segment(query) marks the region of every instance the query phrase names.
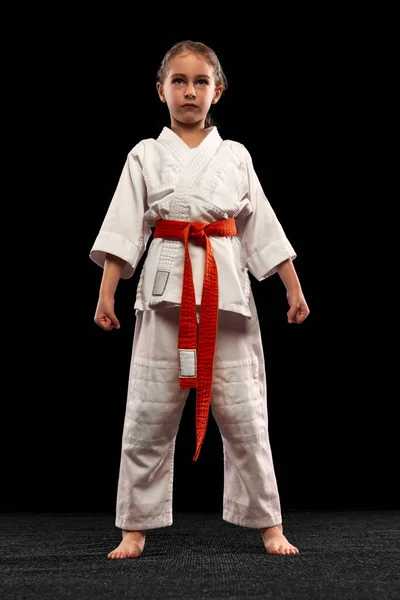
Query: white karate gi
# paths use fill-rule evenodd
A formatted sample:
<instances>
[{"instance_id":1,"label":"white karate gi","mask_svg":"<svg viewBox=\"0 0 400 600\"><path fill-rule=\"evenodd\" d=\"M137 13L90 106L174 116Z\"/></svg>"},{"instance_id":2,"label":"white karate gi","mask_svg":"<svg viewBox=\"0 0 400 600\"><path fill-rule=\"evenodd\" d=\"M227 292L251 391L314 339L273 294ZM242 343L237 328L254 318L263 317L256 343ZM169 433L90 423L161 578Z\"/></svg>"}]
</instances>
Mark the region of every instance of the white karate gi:
<instances>
[{"instance_id":1,"label":"white karate gi","mask_svg":"<svg viewBox=\"0 0 400 600\"><path fill-rule=\"evenodd\" d=\"M221 138L216 127L209 128L208 134L197 148L191 149L170 129L165 127L158 138L141 140L129 153L111 203L89 255L94 262L103 268L107 252L128 261L120 277L130 278L146 248L153 227L158 219L211 222L232 217L236 220L238 235L230 237L209 236L218 272L219 298L219 315L213 378L211 409L221 432L224 450L224 482L223 519L242 526L258 528L281 524L280 503L269 442L264 358L257 314L251 289L248 270L260 281L275 273L277 265L289 258L294 261L296 254L263 191L252 164L250 154L242 144ZM152 529L172 524L172 487L175 438L189 389L179 389L179 377L177 344L184 261L184 246L181 240L153 238L139 280L135 304L137 319L135 326L118 487L116 526L125 529ZM189 244L197 306L201 304L205 257L205 250L201 245Z\"/></svg>"}]
</instances>

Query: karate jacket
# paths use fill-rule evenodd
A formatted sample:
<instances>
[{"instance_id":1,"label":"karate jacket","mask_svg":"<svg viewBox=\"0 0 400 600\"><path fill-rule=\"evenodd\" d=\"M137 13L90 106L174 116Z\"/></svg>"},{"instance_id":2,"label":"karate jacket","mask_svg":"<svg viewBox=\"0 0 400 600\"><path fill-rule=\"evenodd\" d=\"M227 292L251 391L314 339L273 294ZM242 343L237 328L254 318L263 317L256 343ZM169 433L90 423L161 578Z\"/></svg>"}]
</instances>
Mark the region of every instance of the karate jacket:
<instances>
[{"instance_id":1,"label":"karate jacket","mask_svg":"<svg viewBox=\"0 0 400 600\"><path fill-rule=\"evenodd\" d=\"M250 286L249 271L259 281L271 276L282 261L296 258L296 254L262 188L248 151L240 142L222 139L215 126L208 129L208 133L198 147L191 148L169 128L165 127L157 138L143 139L129 152L113 196L89 255L96 264L103 268L107 252L127 261L120 278L127 279L132 276L147 247L148 241L158 219L207 222L235 217L238 235L230 237L209 236L218 272L219 309L236 312L251 318L249 304ZM184 262L184 244L179 240L153 238L139 278L134 309L149 310L181 304ZM205 259L205 250L202 246L188 242L197 305L201 304Z\"/></svg>"}]
</instances>

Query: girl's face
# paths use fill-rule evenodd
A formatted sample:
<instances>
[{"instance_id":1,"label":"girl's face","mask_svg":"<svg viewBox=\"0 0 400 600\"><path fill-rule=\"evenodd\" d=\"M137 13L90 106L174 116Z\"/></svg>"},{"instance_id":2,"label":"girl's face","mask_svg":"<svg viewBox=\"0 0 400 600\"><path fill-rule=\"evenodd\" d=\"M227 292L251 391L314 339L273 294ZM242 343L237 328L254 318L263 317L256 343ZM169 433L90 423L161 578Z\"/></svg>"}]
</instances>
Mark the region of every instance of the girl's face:
<instances>
[{"instance_id":1,"label":"girl's face","mask_svg":"<svg viewBox=\"0 0 400 600\"><path fill-rule=\"evenodd\" d=\"M222 93L222 86L215 87L214 69L202 58L193 54L183 54L174 58L169 65L169 70L163 84L158 83L157 88L161 101L167 103L171 118L171 125L175 121L181 124L196 124L203 120L203 125L211 104L216 104Z\"/></svg>"}]
</instances>

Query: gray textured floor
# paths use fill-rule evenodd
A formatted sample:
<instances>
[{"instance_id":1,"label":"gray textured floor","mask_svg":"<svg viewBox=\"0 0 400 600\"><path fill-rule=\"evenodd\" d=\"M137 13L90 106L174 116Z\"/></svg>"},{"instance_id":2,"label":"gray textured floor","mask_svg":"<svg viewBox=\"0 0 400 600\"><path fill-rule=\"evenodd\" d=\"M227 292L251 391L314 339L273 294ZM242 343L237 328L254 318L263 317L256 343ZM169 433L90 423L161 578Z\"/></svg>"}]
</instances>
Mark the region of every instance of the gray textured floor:
<instances>
[{"instance_id":1,"label":"gray textured floor","mask_svg":"<svg viewBox=\"0 0 400 600\"><path fill-rule=\"evenodd\" d=\"M255 599L332 600L359 599L400 600L400 511L362 511L316 512L299 511L284 514L284 532L290 541L299 548L301 554L293 556L273 556L266 554L259 531L225 523L219 515L174 513L173 526L148 531L144 552L138 560L109 560L106 554L119 543L120 536L112 515L24 514L0 514L1 539L0 568L0 596L2 600L49 599L97 600L131 598L147 600L168 599Z\"/></svg>"}]
</instances>

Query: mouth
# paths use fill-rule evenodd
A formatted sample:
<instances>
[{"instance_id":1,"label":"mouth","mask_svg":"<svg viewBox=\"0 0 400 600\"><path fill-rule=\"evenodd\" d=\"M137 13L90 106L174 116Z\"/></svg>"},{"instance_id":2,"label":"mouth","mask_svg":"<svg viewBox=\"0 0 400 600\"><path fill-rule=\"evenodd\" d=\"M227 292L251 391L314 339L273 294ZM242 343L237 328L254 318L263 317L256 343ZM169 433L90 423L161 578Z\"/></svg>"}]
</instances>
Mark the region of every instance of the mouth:
<instances>
[{"instance_id":1,"label":"mouth","mask_svg":"<svg viewBox=\"0 0 400 600\"><path fill-rule=\"evenodd\" d=\"M192 103L187 103L182 106L185 107L197 108L197 105L196 105Z\"/></svg>"}]
</instances>

